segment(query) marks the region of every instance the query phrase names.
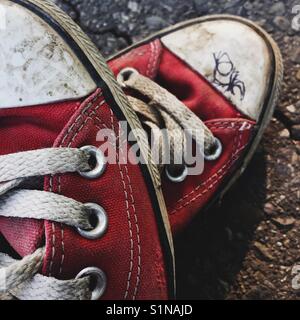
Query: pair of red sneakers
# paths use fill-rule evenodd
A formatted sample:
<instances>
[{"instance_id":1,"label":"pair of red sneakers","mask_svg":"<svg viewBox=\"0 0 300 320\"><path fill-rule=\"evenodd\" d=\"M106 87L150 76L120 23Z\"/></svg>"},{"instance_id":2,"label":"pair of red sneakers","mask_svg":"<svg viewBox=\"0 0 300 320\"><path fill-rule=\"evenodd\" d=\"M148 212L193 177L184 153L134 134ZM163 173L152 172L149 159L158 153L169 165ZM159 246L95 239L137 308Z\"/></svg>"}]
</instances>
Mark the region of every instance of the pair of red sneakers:
<instances>
[{"instance_id":1,"label":"pair of red sneakers","mask_svg":"<svg viewBox=\"0 0 300 320\"><path fill-rule=\"evenodd\" d=\"M172 237L189 223L195 215L220 198L242 173L252 156L272 115L277 98L282 77L282 61L278 47L267 33L251 22L238 17L228 16L209 16L189 21L165 30L117 54L107 64L87 37L74 22L50 2L43 0L3 0L0 5L1 27L0 128L1 145L0 152L0 298L5 299L167 299L175 297L175 262ZM191 140L189 154L201 154L189 163L182 155L188 152L187 141Z\"/></svg>"}]
</instances>

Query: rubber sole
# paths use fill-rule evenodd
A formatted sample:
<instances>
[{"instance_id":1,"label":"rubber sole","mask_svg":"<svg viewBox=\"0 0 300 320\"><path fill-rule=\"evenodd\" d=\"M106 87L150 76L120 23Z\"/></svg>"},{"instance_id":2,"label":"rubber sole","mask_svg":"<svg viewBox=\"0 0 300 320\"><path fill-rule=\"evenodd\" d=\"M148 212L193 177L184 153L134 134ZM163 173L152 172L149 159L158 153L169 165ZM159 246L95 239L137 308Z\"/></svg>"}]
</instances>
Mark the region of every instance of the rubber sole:
<instances>
[{"instance_id":1,"label":"rubber sole","mask_svg":"<svg viewBox=\"0 0 300 320\"><path fill-rule=\"evenodd\" d=\"M268 92L260 117L255 127L255 131L253 137L245 151L243 157L238 161L236 170L233 175L226 180L220 188L219 192L215 196L203 210L207 209L214 203L222 200L222 199L227 192L243 173L249 164L262 138L264 132L271 120L277 103L283 78L283 62L280 50L279 48L271 36L259 26L250 20L242 18L238 16L228 15L210 15L186 21L167 28L160 31L130 46L111 56L108 60L113 60L125 54L133 49L181 29L195 24L218 20L233 20L244 24L248 26L261 36L264 40L270 51L272 57L273 69L273 73L271 76L270 86Z\"/></svg>"},{"instance_id":2,"label":"rubber sole","mask_svg":"<svg viewBox=\"0 0 300 320\"><path fill-rule=\"evenodd\" d=\"M95 81L103 91L113 110L120 118L126 119L129 125L132 130L142 129L141 123L129 104L127 98L116 81L105 60L102 56L97 48L88 37L74 21L70 17L54 4L47 0L10 0L11 2L16 3L25 7L42 18L47 23L58 32L78 57ZM142 156L147 160L147 168L143 165L141 165L155 212L164 253L167 272L170 298L175 297L175 272L174 251L172 235L165 203L161 187L160 175L157 167L152 160L150 150L147 143L142 135L137 137L141 151Z\"/></svg>"}]
</instances>

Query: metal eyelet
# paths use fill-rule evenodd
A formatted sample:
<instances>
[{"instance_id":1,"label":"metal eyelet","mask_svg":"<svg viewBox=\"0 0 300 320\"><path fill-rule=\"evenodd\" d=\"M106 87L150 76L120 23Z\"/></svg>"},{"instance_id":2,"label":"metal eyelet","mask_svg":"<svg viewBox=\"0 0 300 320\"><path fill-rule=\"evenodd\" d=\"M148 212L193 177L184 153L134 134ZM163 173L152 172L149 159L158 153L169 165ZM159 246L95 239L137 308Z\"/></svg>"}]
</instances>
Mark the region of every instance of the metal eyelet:
<instances>
[{"instance_id":1,"label":"metal eyelet","mask_svg":"<svg viewBox=\"0 0 300 320\"><path fill-rule=\"evenodd\" d=\"M174 175L169 169L169 165L168 167L167 165L165 169L166 175L170 181L175 182L173 183L178 183L182 182L187 178L188 174L188 169L186 165L183 165L182 169L178 175Z\"/></svg>"},{"instance_id":2,"label":"metal eyelet","mask_svg":"<svg viewBox=\"0 0 300 320\"><path fill-rule=\"evenodd\" d=\"M89 217L90 221L92 218L96 218L95 221L95 227L91 230L86 230L79 228L77 228L79 234L83 237L87 239L93 240L98 239L104 235L107 230L108 226L108 218L106 213L104 209L100 206L94 203L88 203L84 204L84 206L87 210Z\"/></svg>"},{"instance_id":3,"label":"metal eyelet","mask_svg":"<svg viewBox=\"0 0 300 320\"><path fill-rule=\"evenodd\" d=\"M218 138L215 138L215 146L210 154L205 154L204 152L204 159L207 161L214 161L218 159L221 156L223 148L221 142Z\"/></svg>"},{"instance_id":4,"label":"metal eyelet","mask_svg":"<svg viewBox=\"0 0 300 320\"><path fill-rule=\"evenodd\" d=\"M104 293L106 289L107 285L107 278L105 274L101 269L94 267L89 267L84 269L80 272L78 274L75 279L78 279L86 277L91 277L93 281L94 279L96 282L95 287L92 292L91 300L99 300Z\"/></svg>"},{"instance_id":5,"label":"metal eyelet","mask_svg":"<svg viewBox=\"0 0 300 320\"><path fill-rule=\"evenodd\" d=\"M79 149L86 152L91 156L89 157L91 157L95 159L95 164L96 162L94 169L93 169L89 171L79 171L79 174L83 177L89 179L95 179L100 177L104 172L107 164L104 155L101 150L93 146L85 146Z\"/></svg>"},{"instance_id":6,"label":"metal eyelet","mask_svg":"<svg viewBox=\"0 0 300 320\"><path fill-rule=\"evenodd\" d=\"M137 74L139 73L136 69L128 67L123 69L122 69L117 76L117 80L122 87L126 87L125 81L126 82L133 74Z\"/></svg>"}]
</instances>

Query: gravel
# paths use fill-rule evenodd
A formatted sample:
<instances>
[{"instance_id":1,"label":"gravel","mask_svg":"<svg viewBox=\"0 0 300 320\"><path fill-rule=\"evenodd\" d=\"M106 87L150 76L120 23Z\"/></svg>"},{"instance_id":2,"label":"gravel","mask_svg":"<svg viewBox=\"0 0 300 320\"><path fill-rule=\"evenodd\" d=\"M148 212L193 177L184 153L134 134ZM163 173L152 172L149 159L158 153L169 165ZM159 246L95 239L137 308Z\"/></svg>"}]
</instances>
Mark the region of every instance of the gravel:
<instances>
[{"instance_id":1,"label":"gravel","mask_svg":"<svg viewBox=\"0 0 300 320\"><path fill-rule=\"evenodd\" d=\"M286 10L285 4L282 2L278 2L271 6L269 13L272 15L276 15L279 16L285 14Z\"/></svg>"}]
</instances>

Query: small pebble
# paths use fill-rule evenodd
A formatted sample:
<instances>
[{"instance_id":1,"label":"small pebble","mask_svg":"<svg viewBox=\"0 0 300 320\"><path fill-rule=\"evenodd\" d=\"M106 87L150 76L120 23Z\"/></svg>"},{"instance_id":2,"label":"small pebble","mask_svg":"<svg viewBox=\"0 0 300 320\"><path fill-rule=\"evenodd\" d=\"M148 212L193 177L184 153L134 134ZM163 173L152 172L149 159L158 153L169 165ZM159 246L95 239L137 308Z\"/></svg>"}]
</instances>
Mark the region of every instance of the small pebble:
<instances>
[{"instance_id":1,"label":"small pebble","mask_svg":"<svg viewBox=\"0 0 300 320\"><path fill-rule=\"evenodd\" d=\"M284 14L286 10L285 5L283 2L278 2L271 6L269 13L272 15L276 15L279 16Z\"/></svg>"},{"instance_id":2,"label":"small pebble","mask_svg":"<svg viewBox=\"0 0 300 320\"><path fill-rule=\"evenodd\" d=\"M294 105L290 105L286 107L286 108L289 112L294 113L296 112L296 109Z\"/></svg>"},{"instance_id":3,"label":"small pebble","mask_svg":"<svg viewBox=\"0 0 300 320\"><path fill-rule=\"evenodd\" d=\"M288 129L283 129L285 130L282 130L279 134L280 137L285 138L289 138L290 137L290 133Z\"/></svg>"},{"instance_id":4,"label":"small pebble","mask_svg":"<svg viewBox=\"0 0 300 320\"><path fill-rule=\"evenodd\" d=\"M274 205L271 203L266 203L264 207L264 212L269 215L276 213L276 211Z\"/></svg>"},{"instance_id":5,"label":"small pebble","mask_svg":"<svg viewBox=\"0 0 300 320\"><path fill-rule=\"evenodd\" d=\"M147 17L145 21L146 21L146 25L150 28L148 29L156 30L161 29L167 26L167 24L165 20L158 16L149 16L151 17Z\"/></svg>"},{"instance_id":6,"label":"small pebble","mask_svg":"<svg viewBox=\"0 0 300 320\"><path fill-rule=\"evenodd\" d=\"M290 21L284 17L282 16L278 16L274 18L273 22L275 26L276 26L283 31L287 31L290 27Z\"/></svg>"}]
</instances>

